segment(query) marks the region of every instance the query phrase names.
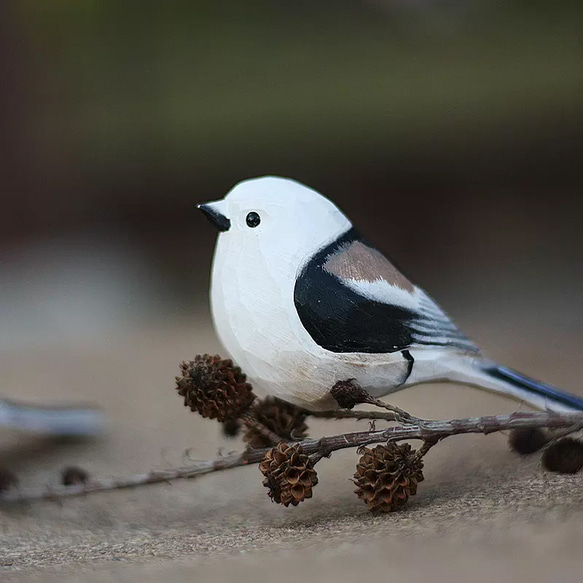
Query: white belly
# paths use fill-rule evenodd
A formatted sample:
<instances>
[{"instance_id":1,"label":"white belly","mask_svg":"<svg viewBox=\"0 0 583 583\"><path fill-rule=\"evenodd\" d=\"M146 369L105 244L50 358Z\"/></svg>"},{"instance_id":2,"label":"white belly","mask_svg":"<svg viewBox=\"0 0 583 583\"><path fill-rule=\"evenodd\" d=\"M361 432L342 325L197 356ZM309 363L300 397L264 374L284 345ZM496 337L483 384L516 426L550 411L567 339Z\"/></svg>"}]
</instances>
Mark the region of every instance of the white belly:
<instances>
[{"instance_id":1,"label":"white belly","mask_svg":"<svg viewBox=\"0 0 583 583\"><path fill-rule=\"evenodd\" d=\"M221 254L217 248L213 269L211 291L211 305L215 328L222 343L259 393L275 395L301 406L312 409L332 409L337 405L329 395L330 389L340 380L354 379L374 396L384 395L400 385L407 374L407 364L400 352L389 354L332 353L318 346L304 329L295 309L293 298L294 278L260 266L250 264L243 249L228 249L237 256L235 261L231 255L230 265L237 268L227 270L220 260ZM252 275L258 271L269 274L269 278L256 279Z\"/></svg>"}]
</instances>

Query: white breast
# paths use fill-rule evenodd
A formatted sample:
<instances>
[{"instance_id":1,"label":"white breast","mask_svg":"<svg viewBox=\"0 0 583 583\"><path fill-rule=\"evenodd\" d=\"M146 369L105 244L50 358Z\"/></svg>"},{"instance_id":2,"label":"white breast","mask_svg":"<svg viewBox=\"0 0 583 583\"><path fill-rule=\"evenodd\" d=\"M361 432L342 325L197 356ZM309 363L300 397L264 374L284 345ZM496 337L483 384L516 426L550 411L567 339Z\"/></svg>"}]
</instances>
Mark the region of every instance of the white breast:
<instances>
[{"instance_id":1,"label":"white breast","mask_svg":"<svg viewBox=\"0 0 583 583\"><path fill-rule=\"evenodd\" d=\"M336 405L327 393L337 381L354 378L373 394L385 394L402 379L406 366L400 354L378 354L334 353L323 349L316 344L302 326L294 305L295 273L289 274L289 267L295 265L299 268L303 263L303 257L280 257L278 262L267 265L266 256L241 246L230 245L228 238L219 237L213 264L211 291L211 307L216 330L223 345L248 376L250 381L259 393L273 394L304 407L314 409L330 409Z\"/></svg>"}]
</instances>

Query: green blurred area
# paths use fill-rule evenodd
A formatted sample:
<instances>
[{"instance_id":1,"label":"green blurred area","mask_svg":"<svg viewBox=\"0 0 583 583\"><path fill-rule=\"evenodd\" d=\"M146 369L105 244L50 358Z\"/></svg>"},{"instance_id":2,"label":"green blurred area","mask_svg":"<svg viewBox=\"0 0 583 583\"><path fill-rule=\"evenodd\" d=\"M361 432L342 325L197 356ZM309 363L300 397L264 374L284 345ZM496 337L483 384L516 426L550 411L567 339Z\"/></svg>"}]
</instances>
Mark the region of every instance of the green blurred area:
<instances>
[{"instance_id":1,"label":"green blurred area","mask_svg":"<svg viewBox=\"0 0 583 583\"><path fill-rule=\"evenodd\" d=\"M56 158L73 155L82 172L98 176L103 185L134 181L137 173L145 183L193 185L222 175L227 183L249 175L297 167L309 177L328 172L350 173L347 163L355 169L422 158L460 170L468 161L480 168L480 158L491 149L495 160L506 160L508 151L579 133L583 107L583 55L579 2L542 3L512 2L504 6L491 2L442 3L356 2L167 2L62 1L49 3L29 0L20 4L20 20L37 79L30 79L28 132L43 153Z\"/></svg>"}]
</instances>

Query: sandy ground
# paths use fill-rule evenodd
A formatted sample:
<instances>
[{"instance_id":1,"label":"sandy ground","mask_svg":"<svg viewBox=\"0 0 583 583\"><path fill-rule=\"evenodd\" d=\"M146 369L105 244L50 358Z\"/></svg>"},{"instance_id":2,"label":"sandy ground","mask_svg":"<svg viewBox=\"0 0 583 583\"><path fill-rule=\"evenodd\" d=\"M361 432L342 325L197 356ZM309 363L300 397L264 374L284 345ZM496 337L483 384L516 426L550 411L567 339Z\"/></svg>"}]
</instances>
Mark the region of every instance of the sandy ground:
<instances>
[{"instance_id":1,"label":"sandy ground","mask_svg":"<svg viewBox=\"0 0 583 583\"><path fill-rule=\"evenodd\" d=\"M582 477L544 474L536 457L521 460L509 451L504 434L487 436L459 436L446 441L428 455L424 483L406 511L373 517L355 496L350 479L356 460L355 452L345 451L319 464L320 481L311 500L289 510L270 503L256 468L243 468L194 480L67 500L61 505L49 502L0 509L0 581L246 581L350 581L376 578L406 582L427 581L580 581L582 577L583 503ZM24 486L57 483L61 466L78 463L98 476L118 476L185 463L185 457L204 459L242 446L221 436L217 426L188 412L172 391L178 362L199 352L220 350L206 320L174 329L160 326L119 337L72 344L5 351L0 355L0 382L6 394L40 400L76 398L100 402L112 421L106 438L91 443L53 444L4 432L0 446L0 464L16 470ZM496 358L506 354L505 362L578 393L583 364L576 355L583 336L575 331L548 336L543 352L536 328L517 329L502 343L490 325L474 323L471 332ZM432 417L510 412L518 406L495 396L459 387L435 385L416 388L395 396L392 401L418 415ZM367 425L321 421L310 425L314 436ZM526 338L519 347L514 340Z\"/></svg>"}]
</instances>

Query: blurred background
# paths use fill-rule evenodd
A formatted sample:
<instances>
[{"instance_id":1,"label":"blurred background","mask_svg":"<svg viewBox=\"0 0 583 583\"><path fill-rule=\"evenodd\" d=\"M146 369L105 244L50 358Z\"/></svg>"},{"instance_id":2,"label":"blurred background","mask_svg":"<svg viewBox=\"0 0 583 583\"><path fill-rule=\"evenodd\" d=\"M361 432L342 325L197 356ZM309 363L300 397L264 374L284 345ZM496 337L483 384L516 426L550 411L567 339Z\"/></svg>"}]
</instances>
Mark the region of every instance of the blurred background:
<instances>
[{"instance_id":1,"label":"blurred background","mask_svg":"<svg viewBox=\"0 0 583 583\"><path fill-rule=\"evenodd\" d=\"M194 457L206 458L227 445L213 422L195 419L171 393L178 362L202 352L222 352L211 327L207 294L215 231L195 209L198 202L220 198L241 179L268 174L292 177L328 195L351 217L358 228L442 304L463 329L492 356L529 374L581 394L583 323L583 169L583 6L579 0L371 0L297 1L2 0L0 12L0 393L36 402L78 400L99 403L111 421L106 438L94 444L51 446L10 433L1 435L0 463L18 472L24 485L55 483L62 463L83 463L98 475L118 475L181 463L184 447L195 446ZM130 528L123 541L160 528L215 529L219 523L249 525L249 512L270 524L293 525L295 519L269 505L255 474L236 486L251 510L233 514L231 482L221 475L183 486L69 503L66 511L44 507L4 523L3 545L23 561L47 561L43 544L66 545L56 525L63 514L91 549L95 529ZM457 453L456 475L430 458L427 489L418 496L420 508L434 508L436 529L450 509L436 485L474 479L483 484L493 472L514 473L515 462L505 450L505 436L459 438L439 451ZM394 396L394 403L424 417L515 411L517 404L460 387L422 387ZM351 453L328 467L340 476L333 499L298 509L300 521L324 520L333 509L342 515L365 515L347 479L353 466ZM482 498L468 501L468 515L503 504ZM531 508L545 502L544 489L523 497ZM465 492L449 490L451 504L458 504ZM525 471L527 485L536 468ZM315 432L331 431L324 423Z\"/></svg>"},{"instance_id":2,"label":"blurred background","mask_svg":"<svg viewBox=\"0 0 583 583\"><path fill-rule=\"evenodd\" d=\"M0 348L92 336L149 322L177 322L198 312L206 318L209 268L215 234L196 212L195 203L220 197L241 179L268 174L292 177L322 191L338 203L364 232L413 278L429 290L455 315L465 308L494 315L517 302L537 321L563 329L581 324L582 269L581 193L583 130L583 59L581 5L579 1L381 0L209 2L22 0L2 3L0 18L0 186L3 196L0 217ZM545 320L548 306L565 309L563 321Z\"/></svg>"},{"instance_id":3,"label":"blurred background","mask_svg":"<svg viewBox=\"0 0 583 583\"><path fill-rule=\"evenodd\" d=\"M546 304L579 303L582 232L580 226L583 129L583 61L581 5L576 0L554 2L467 0L337 0L333 2L203 2L25 1L2 3L0 46L1 210L0 345L98 333L106 328L139 324L144 319L177 319L197 309L206 310L206 292L214 232L196 213L195 203L220 197L242 178L270 174L293 177L327 194L349 214L363 231L420 283L455 306L459 296L494 304L516 293L525 303L545 285Z\"/></svg>"}]
</instances>

